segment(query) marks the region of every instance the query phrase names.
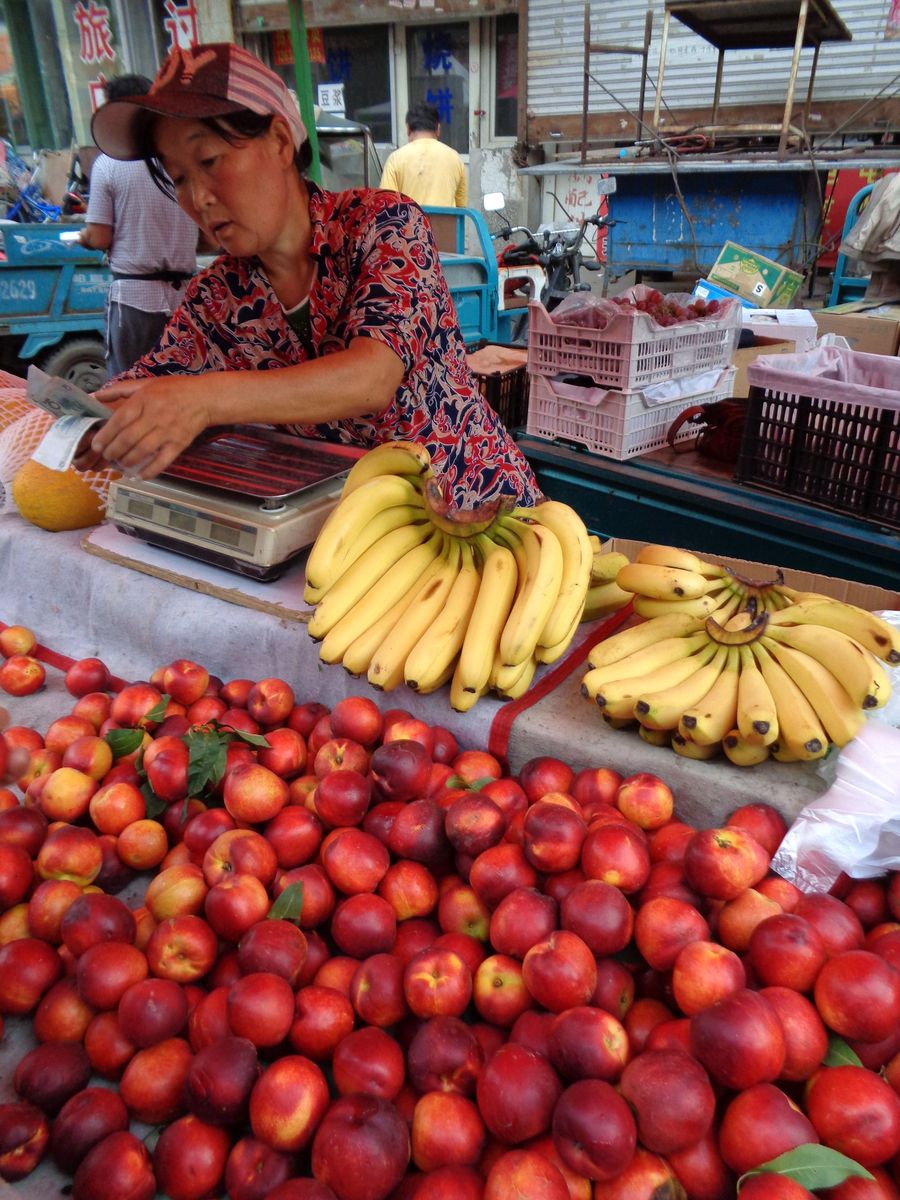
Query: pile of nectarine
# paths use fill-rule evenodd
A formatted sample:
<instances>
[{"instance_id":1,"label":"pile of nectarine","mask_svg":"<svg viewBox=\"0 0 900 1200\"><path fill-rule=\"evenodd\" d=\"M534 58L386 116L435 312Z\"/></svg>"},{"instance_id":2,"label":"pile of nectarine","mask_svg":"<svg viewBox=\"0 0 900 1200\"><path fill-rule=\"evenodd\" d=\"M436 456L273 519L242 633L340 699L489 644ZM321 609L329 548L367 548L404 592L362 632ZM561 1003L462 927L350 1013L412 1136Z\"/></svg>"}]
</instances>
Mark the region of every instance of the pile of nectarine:
<instances>
[{"instance_id":1,"label":"pile of nectarine","mask_svg":"<svg viewBox=\"0 0 900 1200\"><path fill-rule=\"evenodd\" d=\"M801 1200L815 1192L837 1200L897 1200L900 1180L900 874L840 884L831 894L805 895L768 866L787 828L777 810L763 803L738 808L721 828L696 830L678 819L672 792L659 777L596 768L576 772L558 758L535 757L513 776L489 752L460 748L450 731L354 695L333 706L301 702L281 678L221 681L184 659L112 694L105 666L93 658L65 675L74 703L43 731L11 725L0 742L0 1012L22 1053L9 1067L14 1091L0 1107L0 1178L22 1181L45 1159L72 1179L73 1200L206 1200L645 1200L665 1196L720 1200Z\"/></svg>"}]
</instances>

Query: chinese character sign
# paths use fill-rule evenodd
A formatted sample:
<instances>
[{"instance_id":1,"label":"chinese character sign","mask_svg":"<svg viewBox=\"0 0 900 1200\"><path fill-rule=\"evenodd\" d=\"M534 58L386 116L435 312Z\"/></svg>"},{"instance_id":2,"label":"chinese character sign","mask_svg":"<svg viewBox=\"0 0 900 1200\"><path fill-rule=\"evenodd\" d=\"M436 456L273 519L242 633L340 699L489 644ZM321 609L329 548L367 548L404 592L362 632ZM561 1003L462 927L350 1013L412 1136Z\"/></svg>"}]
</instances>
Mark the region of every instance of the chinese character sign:
<instances>
[{"instance_id":1,"label":"chinese character sign","mask_svg":"<svg viewBox=\"0 0 900 1200\"><path fill-rule=\"evenodd\" d=\"M169 39L167 50L187 49L199 43L197 11L194 0L164 0L164 8L166 15L162 22Z\"/></svg>"},{"instance_id":2,"label":"chinese character sign","mask_svg":"<svg viewBox=\"0 0 900 1200\"><path fill-rule=\"evenodd\" d=\"M323 111L345 115L344 85L340 83L318 84L318 105Z\"/></svg>"},{"instance_id":3,"label":"chinese character sign","mask_svg":"<svg viewBox=\"0 0 900 1200\"><path fill-rule=\"evenodd\" d=\"M450 47L441 33L434 34L430 32L424 37L423 49L425 72L431 74L450 71L453 65Z\"/></svg>"},{"instance_id":4,"label":"chinese character sign","mask_svg":"<svg viewBox=\"0 0 900 1200\"><path fill-rule=\"evenodd\" d=\"M428 88L426 92L426 101L437 108L441 124L449 125L452 119L453 107L453 97L452 90L448 87L435 89Z\"/></svg>"},{"instance_id":5,"label":"chinese character sign","mask_svg":"<svg viewBox=\"0 0 900 1200\"><path fill-rule=\"evenodd\" d=\"M116 56L112 44L112 33L110 23L110 11L107 6L96 3L92 0L86 5L79 0L73 10L73 16L79 35L80 42L79 56L83 64L92 64L107 60L114 60Z\"/></svg>"}]
</instances>

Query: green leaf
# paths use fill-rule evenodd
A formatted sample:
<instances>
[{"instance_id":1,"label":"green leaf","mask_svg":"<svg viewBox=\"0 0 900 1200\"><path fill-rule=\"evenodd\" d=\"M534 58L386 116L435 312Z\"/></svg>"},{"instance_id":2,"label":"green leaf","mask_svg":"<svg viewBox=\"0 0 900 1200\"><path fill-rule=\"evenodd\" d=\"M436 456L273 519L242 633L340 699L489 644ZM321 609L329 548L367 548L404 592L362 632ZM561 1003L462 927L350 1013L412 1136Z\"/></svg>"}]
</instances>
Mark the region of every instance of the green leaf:
<instances>
[{"instance_id":1,"label":"green leaf","mask_svg":"<svg viewBox=\"0 0 900 1200\"><path fill-rule=\"evenodd\" d=\"M761 1173L776 1173L789 1177L811 1192L836 1186L849 1177L858 1177L868 1179L874 1178L864 1167L841 1153L826 1146L817 1144L803 1144L781 1155L742 1176L738 1182L738 1191L746 1179Z\"/></svg>"},{"instance_id":2,"label":"green leaf","mask_svg":"<svg viewBox=\"0 0 900 1200\"><path fill-rule=\"evenodd\" d=\"M448 778L445 786L450 788L475 791L479 791L489 783L495 782L494 777L484 777L470 782L461 776L457 775L453 775Z\"/></svg>"},{"instance_id":3,"label":"green leaf","mask_svg":"<svg viewBox=\"0 0 900 1200\"><path fill-rule=\"evenodd\" d=\"M163 694L157 703L143 718L146 722L159 723L163 721L165 717L167 708L171 698L168 694Z\"/></svg>"},{"instance_id":4,"label":"green leaf","mask_svg":"<svg viewBox=\"0 0 900 1200\"><path fill-rule=\"evenodd\" d=\"M829 1047L822 1064L829 1067L850 1065L859 1067L863 1065L860 1059L847 1042L832 1033L829 1038Z\"/></svg>"},{"instance_id":5,"label":"green leaf","mask_svg":"<svg viewBox=\"0 0 900 1200\"><path fill-rule=\"evenodd\" d=\"M204 728L189 731L183 738L189 749L188 795L194 797L203 795L207 788L214 787L221 781L226 770L228 735L223 731Z\"/></svg>"},{"instance_id":6,"label":"green leaf","mask_svg":"<svg viewBox=\"0 0 900 1200\"><path fill-rule=\"evenodd\" d=\"M267 740L265 736L256 734L226 726L222 726L221 729L228 732L232 737L256 747L263 748L270 748L270 744Z\"/></svg>"},{"instance_id":7,"label":"green leaf","mask_svg":"<svg viewBox=\"0 0 900 1200\"><path fill-rule=\"evenodd\" d=\"M139 748L143 741L144 731L140 729L123 728L109 731L104 738L112 750L113 758L117 760L130 754Z\"/></svg>"},{"instance_id":8,"label":"green leaf","mask_svg":"<svg viewBox=\"0 0 900 1200\"><path fill-rule=\"evenodd\" d=\"M146 814L148 818L154 819L166 810L167 803L158 798L147 780L141 784L139 789L145 800Z\"/></svg>"},{"instance_id":9,"label":"green leaf","mask_svg":"<svg viewBox=\"0 0 900 1200\"><path fill-rule=\"evenodd\" d=\"M303 885L301 881L287 886L275 901L268 912L267 917L273 919L282 919L297 923L301 917L303 897Z\"/></svg>"}]
</instances>

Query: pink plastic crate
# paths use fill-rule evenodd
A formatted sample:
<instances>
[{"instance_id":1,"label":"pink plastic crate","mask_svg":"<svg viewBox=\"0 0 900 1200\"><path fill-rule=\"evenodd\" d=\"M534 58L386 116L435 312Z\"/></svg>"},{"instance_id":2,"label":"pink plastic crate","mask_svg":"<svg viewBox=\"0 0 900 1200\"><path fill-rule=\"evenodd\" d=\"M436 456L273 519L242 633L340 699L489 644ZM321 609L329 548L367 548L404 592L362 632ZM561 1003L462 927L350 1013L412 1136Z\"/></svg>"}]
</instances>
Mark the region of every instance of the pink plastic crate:
<instances>
[{"instance_id":1,"label":"pink plastic crate","mask_svg":"<svg viewBox=\"0 0 900 1200\"><path fill-rule=\"evenodd\" d=\"M528 368L532 374L548 376L571 373L589 376L596 384L626 392L634 392L653 384L698 374L708 369L729 364L739 336L742 322L741 307L737 302L730 304L717 316L660 328L650 316L641 312L622 309L601 329L555 323L541 303L531 301L529 309Z\"/></svg>"},{"instance_id":2,"label":"pink plastic crate","mask_svg":"<svg viewBox=\"0 0 900 1200\"><path fill-rule=\"evenodd\" d=\"M538 375L531 376L528 410L527 433L546 438L577 443L596 453L623 460L663 447L667 441L667 431L676 417L689 406L725 399L731 397L735 373L734 368L725 368L711 389L662 402L653 402L641 391L626 392L579 386ZM697 433L688 422L676 436L676 441L694 438Z\"/></svg>"}]
</instances>

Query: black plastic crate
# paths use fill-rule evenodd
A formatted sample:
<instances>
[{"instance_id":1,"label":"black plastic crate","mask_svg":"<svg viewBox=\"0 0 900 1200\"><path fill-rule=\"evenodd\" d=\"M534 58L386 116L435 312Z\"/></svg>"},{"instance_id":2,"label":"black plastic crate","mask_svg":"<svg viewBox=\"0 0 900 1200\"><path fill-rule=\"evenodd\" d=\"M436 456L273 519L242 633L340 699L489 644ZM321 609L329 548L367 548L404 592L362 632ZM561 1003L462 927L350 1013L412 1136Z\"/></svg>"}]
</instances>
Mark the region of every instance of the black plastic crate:
<instances>
[{"instance_id":1,"label":"black plastic crate","mask_svg":"<svg viewBox=\"0 0 900 1200\"><path fill-rule=\"evenodd\" d=\"M498 416L507 429L512 429L525 424L528 410L528 374L527 363L523 361L520 365L481 371L470 363L472 374L478 384L486 402Z\"/></svg>"},{"instance_id":2,"label":"black plastic crate","mask_svg":"<svg viewBox=\"0 0 900 1200\"><path fill-rule=\"evenodd\" d=\"M751 385L740 454L735 477L738 482L804 500L809 503L900 530L900 408L854 402L843 403L816 395L796 394ZM809 380L809 391L816 391L816 379Z\"/></svg>"}]
</instances>

